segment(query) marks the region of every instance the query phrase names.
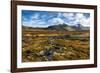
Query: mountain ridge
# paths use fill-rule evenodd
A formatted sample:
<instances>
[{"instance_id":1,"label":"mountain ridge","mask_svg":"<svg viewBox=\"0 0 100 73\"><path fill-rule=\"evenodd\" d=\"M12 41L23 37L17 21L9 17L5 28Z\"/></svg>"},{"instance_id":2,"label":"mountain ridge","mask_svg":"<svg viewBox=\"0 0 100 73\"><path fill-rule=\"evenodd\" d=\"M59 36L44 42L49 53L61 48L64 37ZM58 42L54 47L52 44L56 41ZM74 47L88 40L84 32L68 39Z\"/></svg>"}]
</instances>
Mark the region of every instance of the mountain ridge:
<instances>
[{"instance_id":1,"label":"mountain ridge","mask_svg":"<svg viewBox=\"0 0 100 73\"><path fill-rule=\"evenodd\" d=\"M91 29L89 27L85 27L80 24L74 25L75 26L70 26L67 24L63 24L65 23L61 24L53 25L46 27L42 28L44 27L33 27L21 26L24 28L39 29L47 29L51 30L64 31L83 31Z\"/></svg>"}]
</instances>

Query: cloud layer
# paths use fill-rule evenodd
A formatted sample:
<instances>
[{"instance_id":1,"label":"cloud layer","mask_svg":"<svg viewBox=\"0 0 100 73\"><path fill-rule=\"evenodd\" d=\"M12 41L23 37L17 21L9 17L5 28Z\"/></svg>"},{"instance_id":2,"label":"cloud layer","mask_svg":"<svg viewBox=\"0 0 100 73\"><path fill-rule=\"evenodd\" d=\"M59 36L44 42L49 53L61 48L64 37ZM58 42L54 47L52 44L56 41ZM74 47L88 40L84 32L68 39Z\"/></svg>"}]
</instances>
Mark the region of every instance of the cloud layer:
<instances>
[{"instance_id":1,"label":"cloud layer","mask_svg":"<svg viewBox=\"0 0 100 73\"><path fill-rule=\"evenodd\" d=\"M88 13L80 13L76 12L78 13L74 12L54 12L40 11L33 11L23 10L22 13L22 25L26 26L35 27L47 27L51 25L55 25L56 23L56 25L65 23L66 24L71 26L74 25L80 24L86 27L88 26L89 28L90 24L90 14Z\"/></svg>"}]
</instances>

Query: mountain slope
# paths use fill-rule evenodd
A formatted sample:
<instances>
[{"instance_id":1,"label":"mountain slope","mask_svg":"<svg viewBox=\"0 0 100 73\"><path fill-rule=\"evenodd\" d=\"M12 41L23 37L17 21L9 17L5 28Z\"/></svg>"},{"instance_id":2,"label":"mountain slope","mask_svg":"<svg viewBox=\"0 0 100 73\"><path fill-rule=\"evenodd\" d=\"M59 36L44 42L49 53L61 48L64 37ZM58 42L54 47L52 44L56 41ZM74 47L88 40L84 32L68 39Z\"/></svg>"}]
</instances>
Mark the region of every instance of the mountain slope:
<instances>
[{"instance_id":1,"label":"mountain slope","mask_svg":"<svg viewBox=\"0 0 100 73\"><path fill-rule=\"evenodd\" d=\"M65 31L75 31L75 29L73 27L69 26L66 24L60 24L58 25L53 25L48 27L48 29L60 30Z\"/></svg>"},{"instance_id":2,"label":"mountain slope","mask_svg":"<svg viewBox=\"0 0 100 73\"><path fill-rule=\"evenodd\" d=\"M89 30L89 27L85 27L80 24L78 24L74 26L70 26L66 24L60 24L58 25L53 25L48 27L47 29L57 30L68 31L78 31Z\"/></svg>"}]
</instances>

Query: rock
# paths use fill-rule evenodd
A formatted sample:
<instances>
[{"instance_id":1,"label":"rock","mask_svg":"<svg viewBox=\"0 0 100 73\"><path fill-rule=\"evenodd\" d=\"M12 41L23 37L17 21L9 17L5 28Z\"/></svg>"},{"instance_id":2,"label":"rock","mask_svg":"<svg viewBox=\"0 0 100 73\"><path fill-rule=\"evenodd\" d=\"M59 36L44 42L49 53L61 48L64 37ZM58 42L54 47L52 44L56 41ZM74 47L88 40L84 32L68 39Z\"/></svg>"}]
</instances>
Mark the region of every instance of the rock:
<instances>
[{"instance_id":1,"label":"rock","mask_svg":"<svg viewBox=\"0 0 100 73\"><path fill-rule=\"evenodd\" d=\"M40 51L39 54L40 55L44 55L44 51Z\"/></svg>"},{"instance_id":2,"label":"rock","mask_svg":"<svg viewBox=\"0 0 100 73\"><path fill-rule=\"evenodd\" d=\"M53 60L57 61L58 59L58 61L63 60L65 60L64 56L63 56L59 53L55 53L53 56Z\"/></svg>"},{"instance_id":3,"label":"rock","mask_svg":"<svg viewBox=\"0 0 100 73\"><path fill-rule=\"evenodd\" d=\"M60 55L64 56L67 54L63 53Z\"/></svg>"},{"instance_id":4,"label":"rock","mask_svg":"<svg viewBox=\"0 0 100 73\"><path fill-rule=\"evenodd\" d=\"M54 55L60 55L60 53L54 52L53 56Z\"/></svg>"},{"instance_id":5,"label":"rock","mask_svg":"<svg viewBox=\"0 0 100 73\"><path fill-rule=\"evenodd\" d=\"M75 54L74 53L70 51L66 53L66 56L70 56Z\"/></svg>"},{"instance_id":6,"label":"rock","mask_svg":"<svg viewBox=\"0 0 100 73\"><path fill-rule=\"evenodd\" d=\"M53 55L54 51L51 49L47 50L46 50L44 54L45 56L49 56Z\"/></svg>"},{"instance_id":7,"label":"rock","mask_svg":"<svg viewBox=\"0 0 100 73\"><path fill-rule=\"evenodd\" d=\"M32 52L30 50L26 50L25 52L28 57Z\"/></svg>"},{"instance_id":8,"label":"rock","mask_svg":"<svg viewBox=\"0 0 100 73\"><path fill-rule=\"evenodd\" d=\"M60 49L59 46L54 46L55 49Z\"/></svg>"}]
</instances>

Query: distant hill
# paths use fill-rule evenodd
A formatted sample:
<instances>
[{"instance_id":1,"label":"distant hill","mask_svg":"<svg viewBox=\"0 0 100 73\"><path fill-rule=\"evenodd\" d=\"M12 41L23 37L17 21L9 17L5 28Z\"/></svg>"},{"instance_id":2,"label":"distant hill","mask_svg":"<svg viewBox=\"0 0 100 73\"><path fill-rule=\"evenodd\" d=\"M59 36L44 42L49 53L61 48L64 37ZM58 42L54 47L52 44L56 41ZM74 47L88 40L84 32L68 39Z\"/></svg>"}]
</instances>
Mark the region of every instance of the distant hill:
<instances>
[{"instance_id":1,"label":"distant hill","mask_svg":"<svg viewBox=\"0 0 100 73\"><path fill-rule=\"evenodd\" d=\"M52 29L57 30L70 31L78 31L89 30L89 27L85 27L80 24L78 24L74 26L70 26L66 24L61 24L57 25L53 25L48 27L48 29L50 29L54 30Z\"/></svg>"},{"instance_id":2,"label":"distant hill","mask_svg":"<svg viewBox=\"0 0 100 73\"><path fill-rule=\"evenodd\" d=\"M74 26L70 26L66 24L59 24L57 25L52 25L44 28L40 27L34 27L22 26L24 29L40 29L51 30L64 31L84 31L87 30L85 31L89 30L89 27L85 27L80 24L78 24Z\"/></svg>"}]
</instances>

